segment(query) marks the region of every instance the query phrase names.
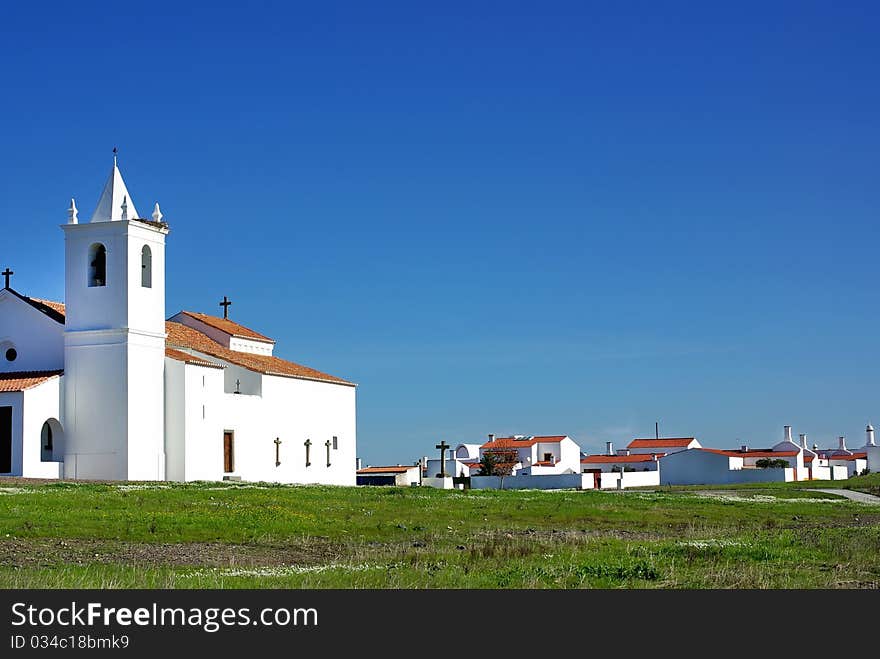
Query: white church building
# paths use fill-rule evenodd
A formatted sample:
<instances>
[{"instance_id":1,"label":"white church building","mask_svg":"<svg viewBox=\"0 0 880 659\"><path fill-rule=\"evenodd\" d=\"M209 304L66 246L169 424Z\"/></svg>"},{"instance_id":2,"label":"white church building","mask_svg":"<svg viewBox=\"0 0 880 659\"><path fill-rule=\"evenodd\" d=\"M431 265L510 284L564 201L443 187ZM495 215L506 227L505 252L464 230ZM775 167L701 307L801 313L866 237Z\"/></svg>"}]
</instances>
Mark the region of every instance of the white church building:
<instances>
[{"instance_id":1,"label":"white church building","mask_svg":"<svg viewBox=\"0 0 880 659\"><path fill-rule=\"evenodd\" d=\"M65 226L65 304L22 295L11 287L11 270L6 267L4 288L0 292L0 475L41 478L129 480L233 480L354 485L356 466L356 384L274 356L275 341L228 319L226 303L222 318L184 310L165 320L165 245L169 230L156 203L151 220L140 217L114 158L113 167L90 222L81 223L73 200Z\"/></svg>"}]
</instances>

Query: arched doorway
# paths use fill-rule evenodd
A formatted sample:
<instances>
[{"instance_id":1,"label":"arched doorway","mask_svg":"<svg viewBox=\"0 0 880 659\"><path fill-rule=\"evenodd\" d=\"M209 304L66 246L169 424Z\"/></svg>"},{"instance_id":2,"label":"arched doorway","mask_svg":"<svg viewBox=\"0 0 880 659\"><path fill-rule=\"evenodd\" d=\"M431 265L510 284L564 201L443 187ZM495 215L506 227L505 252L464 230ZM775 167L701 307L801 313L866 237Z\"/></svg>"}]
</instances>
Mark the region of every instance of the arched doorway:
<instances>
[{"instance_id":1,"label":"arched doorway","mask_svg":"<svg viewBox=\"0 0 880 659\"><path fill-rule=\"evenodd\" d=\"M60 423L57 419L51 418L45 421L41 429L40 445L41 449L41 461L46 462L55 462L63 460L64 449L63 442L63 429Z\"/></svg>"}]
</instances>

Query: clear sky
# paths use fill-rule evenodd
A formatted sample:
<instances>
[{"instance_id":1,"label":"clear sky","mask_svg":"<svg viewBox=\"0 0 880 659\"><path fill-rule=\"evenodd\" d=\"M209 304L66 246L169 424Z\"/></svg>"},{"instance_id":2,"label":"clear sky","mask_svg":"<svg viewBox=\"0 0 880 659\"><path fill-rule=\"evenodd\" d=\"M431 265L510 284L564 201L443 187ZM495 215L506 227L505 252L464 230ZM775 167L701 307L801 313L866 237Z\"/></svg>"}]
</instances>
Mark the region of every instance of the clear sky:
<instances>
[{"instance_id":1,"label":"clear sky","mask_svg":"<svg viewBox=\"0 0 880 659\"><path fill-rule=\"evenodd\" d=\"M487 434L569 434L589 450L653 433L656 419L664 436L695 435L708 446L771 445L787 423L824 447L841 433L861 447L866 421L880 422L877 270L880 131L880 10L877 3L812 2L443 2L239 2L198 8L192 3L14 3L0 15L0 267L13 266L15 289L34 296L63 298L63 224L71 195L89 218L119 146L121 170L142 215L158 200L169 223L167 309L219 313L222 295L232 298L231 318L276 338L277 355L358 382L358 452L367 464L407 462L429 453L437 442L480 441Z\"/></svg>"}]
</instances>

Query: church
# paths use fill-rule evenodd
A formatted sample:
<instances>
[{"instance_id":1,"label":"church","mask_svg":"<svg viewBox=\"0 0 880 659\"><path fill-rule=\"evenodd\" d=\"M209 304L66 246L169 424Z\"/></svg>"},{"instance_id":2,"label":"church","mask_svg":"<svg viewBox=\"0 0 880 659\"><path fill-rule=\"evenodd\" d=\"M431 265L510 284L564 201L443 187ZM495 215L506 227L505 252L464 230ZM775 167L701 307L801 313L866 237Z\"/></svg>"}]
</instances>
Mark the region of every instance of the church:
<instances>
[{"instance_id":1,"label":"church","mask_svg":"<svg viewBox=\"0 0 880 659\"><path fill-rule=\"evenodd\" d=\"M81 223L73 199L63 228L65 243L65 299L63 303L23 294L12 287L12 270L6 266L0 298L0 475L37 478L155 481L233 480L354 485L356 466L356 384L273 355L276 341L228 318L229 302L224 296L222 317L185 310L165 319L165 247L169 229L157 202L150 219L140 217L114 157L113 166L90 221Z\"/></svg>"}]
</instances>

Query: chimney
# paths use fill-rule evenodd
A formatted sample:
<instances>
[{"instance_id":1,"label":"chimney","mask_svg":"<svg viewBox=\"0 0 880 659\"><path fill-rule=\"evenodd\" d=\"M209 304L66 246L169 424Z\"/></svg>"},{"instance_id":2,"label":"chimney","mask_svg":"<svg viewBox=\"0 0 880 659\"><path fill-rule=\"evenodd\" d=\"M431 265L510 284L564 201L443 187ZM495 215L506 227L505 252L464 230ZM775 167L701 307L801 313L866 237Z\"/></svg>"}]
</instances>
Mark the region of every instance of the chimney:
<instances>
[{"instance_id":1,"label":"chimney","mask_svg":"<svg viewBox=\"0 0 880 659\"><path fill-rule=\"evenodd\" d=\"M606 451L607 455L614 455L613 447L613 443L611 441L607 441L609 442L606 442Z\"/></svg>"},{"instance_id":2,"label":"chimney","mask_svg":"<svg viewBox=\"0 0 880 659\"><path fill-rule=\"evenodd\" d=\"M875 446L874 431L873 427L869 423L866 428L866 446Z\"/></svg>"},{"instance_id":3,"label":"chimney","mask_svg":"<svg viewBox=\"0 0 880 659\"><path fill-rule=\"evenodd\" d=\"M358 457L357 459L356 457L356 469L359 470L362 468L362 459Z\"/></svg>"},{"instance_id":4,"label":"chimney","mask_svg":"<svg viewBox=\"0 0 880 659\"><path fill-rule=\"evenodd\" d=\"M652 453L651 455L652 461L658 461L659 459L656 453Z\"/></svg>"},{"instance_id":5,"label":"chimney","mask_svg":"<svg viewBox=\"0 0 880 659\"><path fill-rule=\"evenodd\" d=\"M489 442L494 442L496 438L496 436L494 433L490 433L489 432L488 437Z\"/></svg>"},{"instance_id":6,"label":"chimney","mask_svg":"<svg viewBox=\"0 0 880 659\"><path fill-rule=\"evenodd\" d=\"M845 437L843 436L838 437L839 443L839 450L846 450Z\"/></svg>"},{"instance_id":7,"label":"chimney","mask_svg":"<svg viewBox=\"0 0 880 659\"><path fill-rule=\"evenodd\" d=\"M802 433L799 435L800 441L800 445L803 449L807 449L808 448L807 443L807 435Z\"/></svg>"},{"instance_id":8,"label":"chimney","mask_svg":"<svg viewBox=\"0 0 880 659\"><path fill-rule=\"evenodd\" d=\"M748 452L748 446L746 445L742 445L741 448L741 452L745 453Z\"/></svg>"},{"instance_id":9,"label":"chimney","mask_svg":"<svg viewBox=\"0 0 880 659\"><path fill-rule=\"evenodd\" d=\"M792 443L792 439L791 426L785 424L784 429L784 441Z\"/></svg>"}]
</instances>

